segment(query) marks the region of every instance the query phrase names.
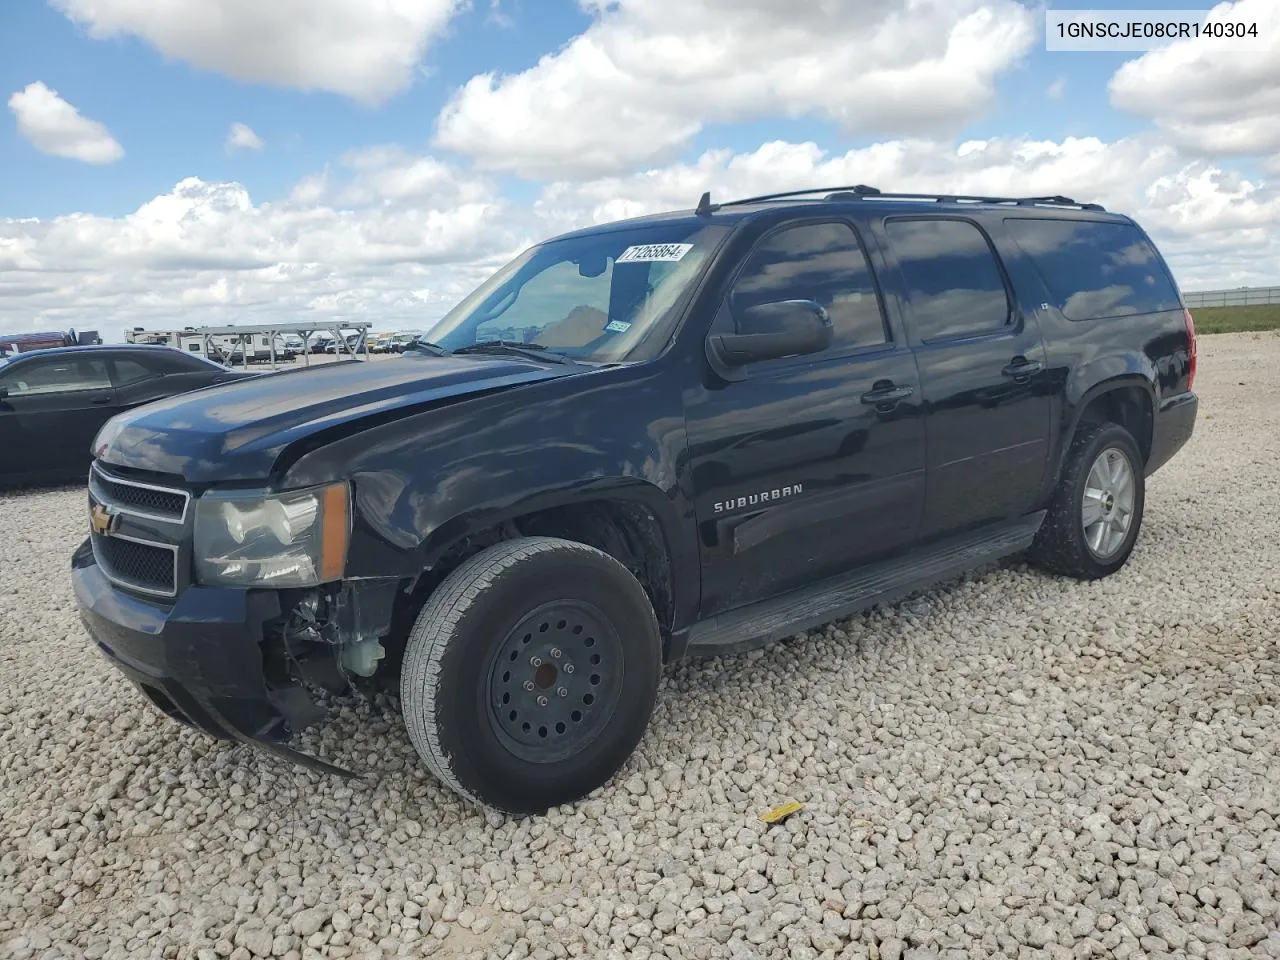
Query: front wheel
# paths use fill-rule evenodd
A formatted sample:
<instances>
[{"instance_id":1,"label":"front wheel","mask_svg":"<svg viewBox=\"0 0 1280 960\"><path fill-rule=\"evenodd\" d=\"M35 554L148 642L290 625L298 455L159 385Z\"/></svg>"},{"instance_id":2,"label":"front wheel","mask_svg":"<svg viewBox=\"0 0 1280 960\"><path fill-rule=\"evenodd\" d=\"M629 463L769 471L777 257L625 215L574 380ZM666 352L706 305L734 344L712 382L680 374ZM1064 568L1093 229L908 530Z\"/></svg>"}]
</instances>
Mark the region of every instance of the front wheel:
<instances>
[{"instance_id":1,"label":"front wheel","mask_svg":"<svg viewBox=\"0 0 1280 960\"><path fill-rule=\"evenodd\" d=\"M1031 550L1031 559L1046 569L1084 580L1103 578L1119 569L1127 560L1135 544L1143 516L1145 490L1142 460L1136 442L1128 431L1113 422L1082 425L1071 443L1057 491Z\"/></svg>"},{"instance_id":2,"label":"front wheel","mask_svg":"<svg viewBox=\"0 0 1280 960\"><path fill-rule=\"evenodd\" d=\"M438 586L419 613L407 643L401 681L402 709L412 744L437 779L467 799L513 813L536 813L580 798L606 782L628 758L643 735L654 706L661 665L661 641L654 612L643 587L621 563L591 546L556 538L532 537L503 542L472 556Z\"/></svg>"}]
</instances>

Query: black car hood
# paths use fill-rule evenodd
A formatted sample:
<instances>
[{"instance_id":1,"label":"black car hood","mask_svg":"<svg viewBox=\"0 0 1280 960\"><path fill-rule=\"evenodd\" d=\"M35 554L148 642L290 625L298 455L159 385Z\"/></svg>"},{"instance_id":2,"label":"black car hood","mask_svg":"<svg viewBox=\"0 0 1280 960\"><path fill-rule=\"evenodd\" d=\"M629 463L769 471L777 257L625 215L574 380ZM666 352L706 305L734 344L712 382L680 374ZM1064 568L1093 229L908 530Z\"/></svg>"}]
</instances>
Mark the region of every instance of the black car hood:
<instances>
[{"instance_id":1,"label":"black car hood","mask_svg":"<svg viewBox=\"0 0 1280 960\"><path fill-rule=\"evenodd\" d=\"M252 377L163 399L117 415L104 426L94 443L94 455L108 464L182 476L192 483L267 479L280 453L291 443L365 419L400 415L469 395L589 371L589 366L567 365L550 366L519 358L476 356L464 357L405 357L384 361L344 361Z\"/></svg>"}]
</instances>

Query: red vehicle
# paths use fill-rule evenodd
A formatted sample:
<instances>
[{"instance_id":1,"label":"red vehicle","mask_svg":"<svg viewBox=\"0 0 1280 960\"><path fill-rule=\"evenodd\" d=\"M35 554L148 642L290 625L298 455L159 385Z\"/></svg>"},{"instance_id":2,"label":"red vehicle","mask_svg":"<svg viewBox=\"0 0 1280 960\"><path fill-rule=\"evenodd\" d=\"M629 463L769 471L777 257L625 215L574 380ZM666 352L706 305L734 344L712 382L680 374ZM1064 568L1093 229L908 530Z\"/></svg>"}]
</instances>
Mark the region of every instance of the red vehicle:
<instances>
[{"instance_id":1,"label":"red vehicle","mask_svg":"<svg viewBox=\"0 0 1280 960\"><path fill-rule=\"evenodd\" d=\"M78 335L74 329L66 332L57 331L51 332L37 332L7 335L0 335L0 356L4 356L32 350L59 347L102 344L102 342L96 331L84 331Z\"/></svg>"}]
</instances>

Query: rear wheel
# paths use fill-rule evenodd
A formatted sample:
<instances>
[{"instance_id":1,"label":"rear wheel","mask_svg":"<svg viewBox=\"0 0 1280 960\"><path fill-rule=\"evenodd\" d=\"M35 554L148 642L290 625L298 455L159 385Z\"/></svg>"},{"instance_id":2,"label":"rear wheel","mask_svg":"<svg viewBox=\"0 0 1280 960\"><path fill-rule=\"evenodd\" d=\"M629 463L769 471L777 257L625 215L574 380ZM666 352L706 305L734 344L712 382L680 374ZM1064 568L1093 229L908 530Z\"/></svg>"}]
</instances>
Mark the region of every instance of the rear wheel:
<instances>
[{"instance_id":1,"label":"rear wheel","mask_svg":"<svg viewBox=\"0 0 1280 960\"><path fill-rule=\"evenodd\" d=\"M653 609L639 581L615 559L593 547L556 538L530 537L501 543L470 558L439 585L419 614L408 641L401 681L402 708L412 743L429 768L445 784L468 799L513 813L532 813L578 799L607 781L630 755L643 735L654 705L661 664L660 637Z\"/></svg>"},{"instance_id":2,"label":"rear wheel","mask_svg":"<svg viewBox=\"0 0 1280 960\"><path fill-rule=\"evenodd\" d=\"M1143 515L1145 492L1142 460L1135 439L1122 427L1113 423L1092 423L1081 426L1071 444L1059 486L1030 553L1033 561L1047 569L1081 579L1096 579L1112 573L1125 564L1136 542Z\"/></svg>"}]
</instances>

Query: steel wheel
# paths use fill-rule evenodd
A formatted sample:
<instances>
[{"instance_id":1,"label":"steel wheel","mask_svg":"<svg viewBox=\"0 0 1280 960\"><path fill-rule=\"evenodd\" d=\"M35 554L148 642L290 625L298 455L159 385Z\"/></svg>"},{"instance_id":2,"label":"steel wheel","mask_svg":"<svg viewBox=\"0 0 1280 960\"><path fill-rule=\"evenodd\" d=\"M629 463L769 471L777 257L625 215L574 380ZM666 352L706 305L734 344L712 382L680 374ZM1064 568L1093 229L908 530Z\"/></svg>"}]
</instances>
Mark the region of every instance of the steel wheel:
<instances>
[{"instance_id":1,"label":"steel wheel","mask_svg":"<svg viewBox=\"0 0 1280 960\"><path fill-rule=\"evenodd\" d=\"M1115 554L1125 542L1134 518L1136 488L1132 465L1124 452L1115 447L1108 447L1098 455L1088 473L1081 502L1081 519L1086 543L1091 553L1100 560L1106 560Z\"/></svg>"},{"instance_id":2,"label":"steel wheel","mask_svg":"<svg viewBox=\"0 0 1280 960\"><path fill-rule=\"evenodd\" d=\"M529 613L507 634L489 670L489 709L496 736L516 757L529 762L553 762L581 751L603 731L614 715L623 678L623 642L601 612L586 602L566 600L546 604Z\"/></svg>"}]
</instances>

